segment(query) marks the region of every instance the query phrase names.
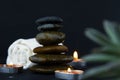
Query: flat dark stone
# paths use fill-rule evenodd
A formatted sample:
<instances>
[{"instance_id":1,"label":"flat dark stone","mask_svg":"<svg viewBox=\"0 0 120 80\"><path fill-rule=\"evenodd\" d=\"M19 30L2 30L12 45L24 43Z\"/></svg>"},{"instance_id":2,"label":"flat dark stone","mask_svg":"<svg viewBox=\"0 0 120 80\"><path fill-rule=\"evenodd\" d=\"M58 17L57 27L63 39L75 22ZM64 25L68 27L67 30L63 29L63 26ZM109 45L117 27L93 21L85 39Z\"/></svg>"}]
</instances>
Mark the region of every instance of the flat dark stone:
<instances>
[{"instance_id":1,"label":"flat dark stone","mask_svg":"<svg viewBox=\"0 0 120 80\"><path fill-rule=\"evenodd\" d=\"M45 24L38 26L37 30L38 29L40 31L57 31L62 27L64 26L60 24Z\"/></svg>"},{"instance_id":2,"label":"flat dark stone","mask_svg":"<svg viewBox=\"0 0 120 80\"><path fill-rule=\"evenodd\" d=\"M50 46L37 47L35 48L33 50L34 53L43 54L60 54L62 52L67 52L68 50L68 48L66 46L62 45L52 45Z\"/></svg>"},{"instance_id":3,"label":"flat dark stone","mask_svg":"<svg viewBox=\"0 0 120 80\"><path fill-rule=\"evenodd\" d=\"M60 65L50 65L46 66L42 65L36 65L31 67L30 69L32 72L41 73L54 73L55 70L68 70L66 69L70 66L66 65L62 65L58 64Z\"/></svg>"},{"instance_id":4,"label":"flat dark stone","mask_svg":"<svg viewBox=\"0 0 120 80\"><path fill-rule=\"evenodd\" d=\"M43 32L36 35L36 39L40 44L45 45L55 45L59 43L62 43L63 42L65 38L65 34L61 32L53 31L46 31L48 32Z\"/></svg>"},{"instance_id":5,"label":"flat dark stone","mask_svg":"<svg viewBox=\"0 0 120 80\"><path fill-rule=\"evenodd\" d=\"M50 16L46 17L40 18L36 20L36 23L41 25L44 24L49 24L47 23L56 24L61 24L63 21L63 19L59 17L55 16Z\"/></svg>"},{"instance_id":6,"label":"flat dark stone","mask_svg":"<svg viewBox=\"0 0 120 80\"><path fill-rule=\"evenodd\" d=\"M41 64L51 64L49 65L56 64L62 64L71 62L73 59L73 57L71 56L69 56L65 54L53 55L55 54L36 54L38 55L34 55L30 57L29 58L31 62Z\"/></svg>"}]
</instances>

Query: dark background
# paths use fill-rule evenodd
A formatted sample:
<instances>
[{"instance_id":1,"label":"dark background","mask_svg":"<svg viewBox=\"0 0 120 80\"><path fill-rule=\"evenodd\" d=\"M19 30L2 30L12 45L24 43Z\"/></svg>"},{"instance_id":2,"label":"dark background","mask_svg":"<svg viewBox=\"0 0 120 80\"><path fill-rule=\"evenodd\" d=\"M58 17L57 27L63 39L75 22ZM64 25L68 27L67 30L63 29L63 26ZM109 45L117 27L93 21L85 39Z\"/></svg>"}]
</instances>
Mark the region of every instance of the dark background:
<instances>
[{"instance_id":1,"label":"dark background","mask_svg":"<svg viewBox=\"0 0 120 80\"><path fill-rule=\"evenodd\" d=\"M5 63L7 54L7 50L8 48L16 39L23 38L28 39L26 38L31 38L35 37L37 33L40 33L37 30L37 25L35 24L35 20L41 17L48 16L58 16L64 19L64 27L60 30L65 33L66 33L66 36L65 45L67 45L69 49L69 51L68 53L72 54L74 50L77 50L79 54L80 57L86 54L90 53L90 50L98 45L91 41L89 39L85 37L84 32L87 27L92 27L101 31L103 31L102 22L105 19L119 22L120 20L120 1L118 0L1 0L0 3L0 61L1 63Z\"/></svg>"}]
</instances>

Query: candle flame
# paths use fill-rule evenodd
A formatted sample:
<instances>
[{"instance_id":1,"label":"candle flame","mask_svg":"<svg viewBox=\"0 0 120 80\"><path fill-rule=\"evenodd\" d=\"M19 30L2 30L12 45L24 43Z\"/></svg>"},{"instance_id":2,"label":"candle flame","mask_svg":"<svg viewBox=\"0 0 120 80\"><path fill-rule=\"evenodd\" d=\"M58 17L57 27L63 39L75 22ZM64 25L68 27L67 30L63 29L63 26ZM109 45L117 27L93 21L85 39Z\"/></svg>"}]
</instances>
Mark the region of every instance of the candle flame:
<instances>
[{"instance_id":1,"label":"candle flame","mask_svg":"<svg viewBox=\"0 0 120 80\"><path fill-rule=\"evenodd\" d=\"M10 63L6 65L9 67L12 67L13 65L13 63L11 61Z\"/></svg>"},{"instance_id":2,"label":"candle flame","mask_svg":"<svg viewBox=\"0 0 120 80\"><path fill-rule=\"evenodd\" d=\"M67 72L71 72L71 68L69 68L68 67Z\"/></svg>"},{"instance_id":3,"label":"candle flame","mask_svg":"<svg viewBox=\"0 0 120 80\"><path fill-rule=\"evenodd\" d=\"M77 51L74 51L73 56L74 60L78 60L78 55Z\"/></svg>"},{"instance_id":4,"label":"candle flame","mask_svg":"<svg viewBox=\"0 0 120 80\"><path fill-rule=\"evenodd\" d=\"M9 65L13 65L12 61L11 63L10 61Z\"/></svg>"}]
</instances>

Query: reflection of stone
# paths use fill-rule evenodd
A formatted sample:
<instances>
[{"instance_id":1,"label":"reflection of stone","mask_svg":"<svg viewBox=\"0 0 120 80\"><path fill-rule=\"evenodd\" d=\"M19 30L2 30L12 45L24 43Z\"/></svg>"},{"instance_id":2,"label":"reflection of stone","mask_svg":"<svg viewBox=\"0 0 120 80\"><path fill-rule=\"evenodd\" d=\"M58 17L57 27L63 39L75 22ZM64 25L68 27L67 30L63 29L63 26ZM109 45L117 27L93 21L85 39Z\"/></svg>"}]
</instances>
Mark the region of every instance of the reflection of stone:
<instances>
[{"instance_id":1,"label":"reflection of stone","mask_svg":"<svg viewBox=\"0 0 120 80\"><path fill-rule=\"evenodd\" d=\"M46 17L39 19L35 22L39 24L38 29L39 31L43 31L41 32L40 33L36 35L36 39L38 42L39 43L43 45L42 47L37 47L33 49L33 52L37 53L36 55L29 57L30 61L34 62L32 63L37 63L37 65L33 66L30 68L33 72L48 73L52 73L57 69L67 69L68 67L69 66L65 65L73 60L73 57L71 56L66 55L65 52L69 51L68 50L68 48L66 46L62 45L58 45L59 43L63 43L65 38L65 34L61 32L57 31L62 27L62 24L63 20L61 18L57 17Z\"/></svg>"}]
</instances>

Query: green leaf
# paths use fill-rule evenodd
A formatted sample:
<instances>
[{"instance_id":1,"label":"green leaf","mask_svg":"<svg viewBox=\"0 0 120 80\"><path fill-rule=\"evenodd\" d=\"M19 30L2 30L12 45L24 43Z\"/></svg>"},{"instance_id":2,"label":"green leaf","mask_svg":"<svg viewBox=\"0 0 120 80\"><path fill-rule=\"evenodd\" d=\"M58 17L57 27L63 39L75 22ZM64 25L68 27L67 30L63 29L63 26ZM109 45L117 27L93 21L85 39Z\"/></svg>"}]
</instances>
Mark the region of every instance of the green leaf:
<instances>
[{"instance_id":1,"label":"green leaf","mask_svg":"<svg viewBox=\"0 0 120 80\"><path fill-rule=\"evenodd\" d=\"M114 78L112 79L108 79L111 80L120 80L120 78Z\"/></svg>"},{"instance_id":2,"label":"green leaf","mask_svg":"<svg viewBox=\"0 0 120 80\"><path fill-rule=\"evenodd\" d=\"M103 53L115 56L119 56L120 58L120 47L116 46L118 47L112 46L113 47L109 46L104 46L106 47L95 48L93 51L93 53Z\"/></svg>"},{"instance_id":3,"label":"green leaf","mask_svg":"<svg viewBox=\"0 0 120 80\"><path fill-rule=\"evenodd\" d=\"M91 62L105 62L114 61L119 59L119 57L106 54L94 53L95 54L90 54L83 57L81 58L83 59L88 62L88 61Z\"/></svg>"},{"instance_id":4,"label":"green leaf","mask_svg":"<svg viewBox=\"0 0 120 80\"><path fill-rule=\"evenodd\" d=\"M109 73L112 71L117 71L115 73L117 74L115 75L120 75L120 60L116 61L114 61L105 65L104 65L97 67L87 70L83 76L83 79L87 79L88 77L88 79L101 76L101 78L103 74L104 75L108 74L109 76L108 72Z\"/></svg>"},{"instance_id":5,"label":"green leaf","mask_svg":"<svg viewBox=\"0 0 120 80\"><path fill-rule=\"evenodd\" d=\"M91 28L87 28L85 31L85 35L92 40L99 44L103 46L110 45L111 45L111 43L107 37L103 34L100 32L96 30Z\"/></svg>"},{"instance_id":6,"label":"green leaf","mask_svg":"<svg viewBox=\"0 0 120 80\"><path fill-rule=\"evenodd\" d=\"M103 23L104 28L107 34L111 40L111 41L117 45L119 45L120 43L120 38L119 27L120 25L118 23L112 22L105 20Z\"/></svg>"}]
</instances>

